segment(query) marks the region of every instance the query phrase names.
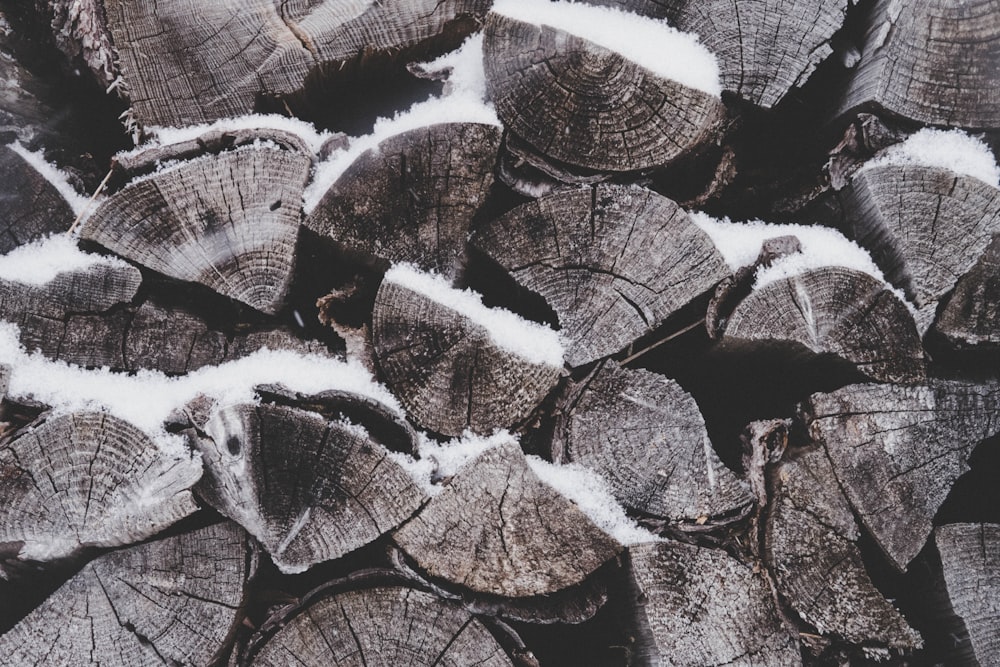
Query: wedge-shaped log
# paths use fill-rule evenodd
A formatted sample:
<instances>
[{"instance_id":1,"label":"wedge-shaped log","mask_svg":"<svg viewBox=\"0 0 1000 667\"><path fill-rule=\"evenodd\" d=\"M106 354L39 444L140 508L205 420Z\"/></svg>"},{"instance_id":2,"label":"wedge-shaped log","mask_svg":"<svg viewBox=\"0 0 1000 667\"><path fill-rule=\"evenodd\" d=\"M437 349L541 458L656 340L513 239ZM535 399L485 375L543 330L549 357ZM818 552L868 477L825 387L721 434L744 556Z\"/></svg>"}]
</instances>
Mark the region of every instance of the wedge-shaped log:
<instances>
[{"instance_id":1,"label":"wedge-shaped log","mask_svg":"<svg viewBox=\"0 0 1000 667\"><path fill-rule=\"evenodd\" d=\"M878 0L869 26L862 57L841 103L841 112L846 113L873 103L893 113L921 123L983 129L1000 127L1000 69L990 65L1000 59L1000 4L997 0L969 0L960 4L947 0L928 0L912 3L902 3L895 0Z\"/></svg>"},{"instance_id":2,"label":"wedge-shaped log","mask_svg":"<svg viewBox=\"0 0 1000 667\"><path fill-rule=\"evenodd\" d=\"M508 443L488 450L459 470L449 485L409 522L394 534L394 540L418 566L432 577L457 584L475 592L512 598L546 595L581 582L622 549L618 542L594 525L577 507L539 479L531 470L517 444Z\"/></svg>"},{"instance_id":3,"label":"wedge-shaped log","mask_svg":"<svg viewBox=\"0 0 1000 667\"><path fill-rule=\"evenodd\" d=\"M823 267L769 283L754 291L736 307L725 328L722 344L727 350L752 349L756 346L793 345L792 349L818 354L832 354L853 364L863 373L874 380L894 382L911 382L920 380L925 374L922 345L913 318L903 301L881 282L866 273L840 267Z\"/></svg>"},{"instance_id":4,"label":"wedge-shaped log","mask_svg":"<svg viewBox=\"0 0 1000 667\"><path fill-rule=\"evenodd\" d=\"M963 176L942 168L915 166L887 165L861 169L839 196L844 210L848 234L869 250L889 281L901 289L918 308L917 325L922 334L933 322L938 301L954 287L958 278L970 270L1000 229L1000 190L971 176Z\"/></svg>"},{"instance_id":5,"label":"wedge-shaped log","mask_svg":"<svg viewBox=\"0 0 1000 667\"><path fill-rule=\"evenodd\" d=\"M956 348L976 348L996 350L1000 345L1000 235L997 235L969 272L959 279L941 314L934 325L934 329Z\"/></svg>"},{"instance_id":6,"label":"wedge-shaped log","mask_svg":"<svg viewBox=\"0 0 1000 667\"><path fill-rule=\"evenodd\" d=\"M1000 431L1000 387L938 381L922 386L850 385L829 394L815 394L809 399L804 418L812 439L826 448L837 477L852 507L892 564L902 571L917 554L932 531L932 519L957 478L969 470L967 459L979 443Z\"/></svg>"},{"instance_id":7,"label":"wedge-shaped log","mask_svg":"<svg viewBox=\"0 0 1000 667\"><path fill-rule=\"evenodd\" d=\"M427 126L391 137L360 155L329 189L304 223L307 228L351 249L394 263L407 262L426 270L434 270L452 279L464 263L466 241L472 219L483 203L493 183L493 172L500 140L500 128L476 123L441 123Z\"/></svg>"},{"instance_id":8,"label":"wedge-shaped log","mask_svg":"<svg viewBox=\"0 0 1000 667\"><path fill-rule=\"evenodd\" d=\"M870 579L856 543L860 534L849 506L841 491L831 463L821 447L788 451L771 476L773 487L763 535L764 559L774 578L779 593L803 620L816 628L820 633L857 645L873 645L904 650L917 649L921 644L920 637L878 590Z\"/></svg>"},{"instance_id":9,"label":"wedge-shaped log","mask_svg":"<svg viewBox=\"0 0 1000 667\"><path fill-rule=\"evenodd\" d=\"M801 659L796 632L779 617L770 588L763 575L721 551L675 542L637 544L629 548L627 572L632 621L636 639L635 652L636 664L665 665L801 665Z\"/></svg>"},{"instance_id":10,"label":"wedge-shaped log","mask_svg":"<svg viewBox=\"0 0 1000 667\"><path fill-rule=\"evenodd\" d=\"M0 146L0 197L3 213L0 219L0 253L6 253L18 246L52 233L68 230L75 217L69 204L52 184L47 181L33 166L12 148L8 146Z\"/></svg>"},{"instance_id":11,"label":"wedge-shaped log","mask_svg":"<svg viewBox=\"0 0 1000 667\"><path fill-rule=\"evenodd\" d=\"M665 165L678 160L717 136L725 113L719 97L660 76L615 51L548 25L537 25L492 12L487 17L484 34L484 59L488 92L505 127L549 158L583 169L611 172L625 172Z\"/></svg>"},{"instance_id":12,"label":"wedge-shaped log","mask_svg":"<svg viewBox=\"0 0 1000 667\"><path fill-rule=\"evenodd\" d=\"M704 420L694 399L673 380L647 371L622 369L615 362L605 362L580 382L571 385L558 413L558 423L553 440L553 453L595 469L608 481L615 496L625 507L641 513L675 522L682 527L726 522L742 518L751 509L752 501L748 489L719 459L710 442Z\"/></svg>"},{"instance_id":13,"label":"wedge-shaped log","mask_svg":"<svg viewBox=\"0 0 1000 667\"><path fill-rule=\"evenodd\" d=\"M976 658L981 665L996 665L1000 655L1000 524L951 524L935 528L935 543L941 558L948 594L955 611L964 620Z\"/></svg>"},{"instance_id":14,"label":"wedge-shaped log","mask_svg":"<svg viewBox=\"0 0 1000 667\"><path fill-rule=\"evenodd\" d=\"M616 352L663 322L668 316L712 288L731 272L711 241L673 201L638 187L601 185L593 189L578 189L554 194L520 206L476 232L471 242L509 272L519 284L541 295L558 315L562 338L567 342L567 361L574 367Z\"/></svg>"},{"instance_id":15,"label":"wedge-shaped log","mask_svg":"<svg viewBox=\"0 0 1000 667\"><path fill-rule=\"evenodd\" d=\"M0 651L4 664L44 667L73 667L83 664L122 666L171 664L208 665L217 659L236 619L238 607L242 604L245 584L249 576L246 534L233 523L221 523L177 536L109 553L95 559L0 639Z\"/></svg>"},{"instance_id":16,"label":"wedge-shaped log","mask_svg":"<svg viewBox=\"0 0 1000 667\"><path fill-rule=\"evenodd\" d=\"M349 591L320 599L284 623L282 628L245 664L255 667L282 666L294 663L303 667L350 664L406 667L423 665L503 667L514 664L483 624L456 604L415 589L402 587L379 587L365 590Z\"/></svg>"},{"instance_id":17,"label":"wedge-shaped log","mask_svg":"<svg viewBox=\"0 0 1000 667\"><path fill-rule=\"evenodd\" d=\"M204 427L208 437L196 438L207 472L198 488L199 494L222 513L238 522L259 540L283 572L300 572L319 562L334 559L371 542L402 523L418 509L425 498L410 477L362 427L342 421L330 421L315 413L286 406L242 404L219 409Z\"/></svg>"},{"instance_id":18,"label":"wedge-shaped log","mask_svg":"<svg viewBox=\"0 0 1000 667\"><path fill-rule=\"evenodd\" d=\"M0 488L0 542L20 545L20 559L43 561L67 556L81 548L119 546L143 540L198 509L190 490L202 474L201 462L185 452L164 452L146 434L124 421L103 412L81 412L42 418L0 451L0 475L6 481Z\"/></svg>"},{"instance_id":19,"label":"wedge-shaped log","mask_svg":"<svg viewBox=\"0 0 1000 667\"><path fill-rule=\"evenodd\" d=\"M310 156L263 145L198 158L129 184L105 201L83 225L80 236L98 243L122 256L168 276L202 284L224 295L271 315L280 309L290 284L302 205L302 193L311 164Z\"/></svg>"}]
</instances>

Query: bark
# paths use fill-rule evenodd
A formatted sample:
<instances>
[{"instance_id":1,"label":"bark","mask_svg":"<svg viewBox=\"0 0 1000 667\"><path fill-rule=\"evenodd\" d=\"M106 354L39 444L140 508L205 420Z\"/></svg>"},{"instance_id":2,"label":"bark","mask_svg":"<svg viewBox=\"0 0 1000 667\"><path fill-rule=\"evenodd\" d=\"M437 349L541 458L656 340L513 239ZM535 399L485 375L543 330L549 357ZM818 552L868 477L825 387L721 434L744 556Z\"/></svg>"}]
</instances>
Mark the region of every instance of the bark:
<instances>
[{"instance_id":1,"label":"bark","mask_svg":"<svg viewBox=\"0 0 1000 667\"><path fill-rule=\"evenodd\" d=\"M69 229L75 217L68 203L56 189L24 159L8 146L0 146L0 200L3 210L0 223L3 232L0 236L0 252L7 253L14 248L52 233L63 232ZM4 62L0 53L0 65Z\"/></svg>"},{"instance_id":2,"label":"bark","mask_svg":"<svg viewBox=\"0 0 1000 667\"><path fill-rule=\"evenodd\" d=\"M935 331L943 336L951 346L960 349L970 348L996 350L1000 344L1000 234L993 240L973 267L960 278L934 326Z\"/></svg>"},{"instance_id":3,"label":"bark","mask_svg":"<svg viewBox=\"0 0 1000 667\"><path fill-rule=\"evenodd\" d=\"M520 285L542 296L558 316L562 335L567 342L567 362L575 367L614 353L655 328L681 308L702 295L731 272L710 240L673 201L646 190L625 186L600 185L592 189L577 189L559 193L523 205L479 229L471 242L511 274Z\"/></svg>"}]
</instances>

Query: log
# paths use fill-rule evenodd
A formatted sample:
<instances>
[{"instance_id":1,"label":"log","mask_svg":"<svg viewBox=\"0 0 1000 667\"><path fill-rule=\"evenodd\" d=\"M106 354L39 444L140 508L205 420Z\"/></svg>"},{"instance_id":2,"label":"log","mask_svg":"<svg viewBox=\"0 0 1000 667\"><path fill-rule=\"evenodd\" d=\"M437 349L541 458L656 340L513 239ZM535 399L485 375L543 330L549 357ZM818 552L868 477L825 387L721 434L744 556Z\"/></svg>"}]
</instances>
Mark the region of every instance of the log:
<instances>
[{"instance_id":1,"label":"log","mask_svg":"<svg viewBox=\"0 0 1000 667\"><path fill-rule=\"evenodd\" d=\"M487 17L484 30L484 60L487 90L505 127L545 156L580 169L613 172L628 172L663 166L679 160L718 137L726 113L718 96L660 76L616 51L550 25L537 25L492 11Z\"/></svg>"},{"instance_id":2,"label":"log","mask_svg":"<svg viewBox=\"0 0 1000 667\"><path fill-rule=\"evenodd\" d=\"M0 218L3 232L0 236L0 253L6 253L17 247L52 233L65 231L69 229L75 217L70 205L53 185L16 151L9 146L0 146L0 200L4 213ZM5 61L0 56L0 66Z\"/></svg>"},{"instance_id":3,"label":"log","mask_svg":"<svg viewBox=\"0 0 1000 667\"><path fill-rule=\"evenodd\" d=\"M0 543L18 544L20 560L45 561L65 557L87 547L121 546L145 539L197 510L191 489L201 476L201 463L185 451L164 451L143 432L119 418L100 412L79 412L57 416L44 415L0 451L0 475L5 481L0 490Z\"/></svg>"},{"instance_id":4,"label":"log","mask_svg":"<svg viewBox=\"0 0 1000 667\"><path fill-rule=\"evenodd\" d=\"M509 313L504 316L488 310L477 301L464 310L453 301L459 298L466 304L470 297L449 289L443 281L424 278L414 272L388 274L377 291L372 319L372 335L374 351L385 381L400 400L412 419L425 428L446 436L457 436L467 429L480 433L490 433L499 428L510 428L523 422L557 383L562 369L550 351L544 357L522 346L525 337L538 336L554 341L554 332L538 325L526 327ZM506 337L511 327L515 327L517 341Z\"/></svg>"},{"instance_id":5,"label":"log","mask_svg":"<svg viewBox=\"0 0 1000 667\"><path fill-rule=\"evenodd\" d=\"M454 279L465 264L465 246L472 220L480 210L493 183L493 171L500 139L500 128L476 123L440 123L409 131L389 138L360 155L335 182L305 221L305 227L352 250L393 263L406 262Z\"/></svg>"},{"instance_id":6,"label":"log","mask_svg":"<svg viewBox=\"0 0 1000 667\"><path fill-rule=\"evenodd\" d=\"M206 475L196 489L201 497L256 537L283 573L302 572L317 563L335 559L369 543L408 520L425 500L424 494L381 444L374 442L362 426L345 421L331 421L315 413L286 406L240 404L215 410L205 427L205 436L193 438L205 461Z\"/></svg>"},{"instance_id":7,"label":"log","mask_svg":"<svg viewBox=\"0 0 1000 667\"><path fill-rule=\"evenodd\" d=\"M861 373L874 380L890 382L918 382L925 374L922 345L913 318L901 299L880 282L868 274L840 267L823 267L769 283L755 290L737 306L726 325L720 348L734 351L786 347L790 352L834 355L856 366Z\"/></svg>"},{"instance_id":8,"label":"log","mask_svg":"<svg viewBox=\"0 0 1000 667\"><path fill-rule=\"evenodd\" d=\"M453 583L475 592L511 598L548 595L581 582L621 550L618 542L598 528L573 504L539 479L531 470L517 445L509 442L488 450L464 466L441 493L435 496L414 518L393 534L393 539L418 566L431 577Z\"/></svg>"},{"instance_id":9,"label":"log","mask_svg":"<svg viewBox=\"0 0 1000 667\"><path fill-rule=\"evenodd\" d=\"M878 0L868 27L861 59L841 100L838 115L850 114L860 109L875 106L918 123L985 129L1000 127L1000 70L982 64L994 62L1000 57L1000 6L996 0L973 0L957 4L948 0L930 0L920 3L900 3L893 0Z\"/></svg>"},{"instance_id":10,"label":"log","mask_svg":"<svg viewBox=\"0 0 1000 667\"><path fill-rule=\"evenodd\" d=\"M6 634L0 636L0 652L6 664L54 667L70 667L82 664L117 666L164 664L209 665L222 656L224 643L234 626L249 576L246 536L234 523L223 523L103 555L90 563Z\"/></svg>"},{"instance_id":11,"label":"log","mask_svg":"<svg viewBox=\"0 0 1000 667\"><path fill-rule=\"evenodd\" d=\"M599 185L592 189L576 189L557 193L518 207L474 232L471 243L505 269L520 285L542 296L558 316L562 338L567 341L567 362L575 367L617 352L665 321L672 314L709 290L731 272L711 241L674 202L647 190L627 186Z\"/></svg>"},{"instance_id":12,"label":"log","mask_svg":"<svg viewBox=\"0 0 1000 667\"><path fill-rule=\"evenodd\" d=\"M996 665L1000 656L1000 527L996 524L951 524L937 527L934 532L934 540L942 561L944 577L950 599L957 614L963 619L968 630L975 659L981 665Z\"/></svg>"},{"instance_id":13,"label":"log","mask_svg":"<svg viewBox=\"0 0 1000 667\"><path fill-rule=\"evenodd\" d=\"M921 549L932 530L932 519L955 481L969 469L967 459L980 442L1000 431L996 416L1000 392L995 386L938 381L913 387L886 385L851 385L828 394L814 394L809 400L803 418L813 440L826 448L841 487L857 515L894 567L902 571Z\"/></svg>"},{"instance_id":14,"label":"log","mask_svg":"<svg viewBox=\"0 0 1000 667\"><path fill-rule=\"evenodd\" d=\"M635 639L634 658L637 664L660 665L802 665L797 633L778 613L769 585L762 575L722 551L675 542L666 541L632 546L627 551L627 581Z\"/></svg>"},{"instance_id":15,"label":"log","mask_svg":"<svg viewBox=\"0 0 1000 667\"><path fill-rule=\"evenodd\" d=\"M996 350L1000 343L1000 235L997 235L970 270L959 279L932 329L940 335L955 349L973 349Z\"/></svg>"},{"instance_id":16,"label":"log","mask_svg":"<svg viewBox=\"0 0 1000 667\"><path fill-rule=\"evenodd\" d=\"M317 667L334 664L381 665L438 665L454 667L477 665L496 667L513 665L510 658L483 624L455 603L441 600L423 591L397 586L348 591L319 599L290 619L253 655L243 664L259 667L295 664L304 667Z\"/></svg>"},{"instance_id":17,"label":"log","mask_svg":"<svg viewBox=\"0 0 1000 667\"><path fill-rule=\"evenodd\" d=\"M683 529L702 529L741 519L751 510L752 500L745 485L719 459L712 446L702 416L694 399L674 381L651 372L619 368L614 362L604 362L579 382L571 384L557 411L557 423L552 442L553 460L566 459L592 468L608 481L615 498L627 508L645 515L665 519Z\"/></svg>"},{"instance_id":18,"label":"log","mask_svg":"<svg viewBox=\"0 0 1000 667\"><path fill-rule=\"evenodd\" d=\"M290 285L302 202L302 194L311 164L310 156L270 146L262 145L194 159L129 184L109 198L87 219L80 232L81 237L98 243L124 257L173 278L200 283L221 294L271 315L280 309Z\"/></svg>"}]
</instances>

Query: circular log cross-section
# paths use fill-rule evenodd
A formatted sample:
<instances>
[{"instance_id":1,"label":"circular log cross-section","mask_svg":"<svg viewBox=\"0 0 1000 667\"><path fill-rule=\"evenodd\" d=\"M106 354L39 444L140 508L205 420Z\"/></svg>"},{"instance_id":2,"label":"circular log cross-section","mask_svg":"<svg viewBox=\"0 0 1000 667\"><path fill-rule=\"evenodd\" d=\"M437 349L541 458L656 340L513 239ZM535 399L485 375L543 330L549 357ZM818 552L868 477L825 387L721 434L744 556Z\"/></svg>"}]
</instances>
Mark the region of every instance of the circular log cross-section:
<instances>
[{"instance_id":1,"label":"circular log cross-section","mask_svg":"<svg viewBox=\"0 0 1000 667\"><path fill-rule=\"evenodd\" d=\"M720 98L661 77L612 50L547 25L534 25L493 12L487 16L484 34L484 60L488 92L505 127L546 156L579 168L613 172L633 171L669 164L715 137L725 113Z\"/></svg>"},{"instance_id":2,"label":"circular log cross-section","mask_svg":"<svg viewBox=\"0 0 1000 667\"><path fill-rule=\"evenodd\" d=\"M101 412L80 412L49 418L35 425L0 451L0 543L21 543L20 558L43 561L66 556L83 547L124 545L145 539L198 509L190 491L202 473L199 460L181 453L165 454L146 434L123 420Z\"/></svg>"},{"instance_id":3,"label":"circular log cross-section","mask_svg":"<svg viewBox=\"0 0 1000 667\"><path fill-rule=\"evenodd\" d=\"M800 345L815 354L833 354L855 365L860 372L877 381L900 382L916 382L925 375L922 344L912 316L903 302L882 283L866 273L839 267L824 267L769 283L755 290L736 307L725 328L722 345L734 349L791 343Z\"/></svg>"},{"instance_id":4,"label":"circular log cross-section","mask_svg":"<svg viewBox=\"0 0 1000 667\"><path fill-rule=\"evenodd\" d=\"M475 232L471 243L497 262L522 286L542 296L558 316L562 336L567 345L567 362L575 367L616 352L662 323L667 317L706 292L731 272L707 235L674 202L651 191L629 186L601 185L593 189L576 189L554 194L520 206Z\"/></svg>"},{"instance_id":5,"label":"circular log cross-section","mask_svg":"<svg viewBox=\"0 0 1000 667\"><path fill-rule=\"evenodd\" d=\"M626 507L644 514L693 525L739 519L749 511L752 501L747 489L719 459L710 442L702 416L693 398L672 380L647 371L622 369L612 362L603 364L594 373L570 388L553 441L553 451L563 450L566 458L594 469L608 481L614 495Z\"/></svg>"},{"instance_id":6,"label":"circular log cross-section","mask_svg":"<svg viewBox=\"0 0 1000 667\"><path fill-rule=\"evenodd\" d=\"M33 166L11 147L0 145L0 199L4 212L0 219L0 253L6 253L18 246L52 233L64 231L70 228L74 215L69 204L63 197Z\"/></svg>"}]
</instances>

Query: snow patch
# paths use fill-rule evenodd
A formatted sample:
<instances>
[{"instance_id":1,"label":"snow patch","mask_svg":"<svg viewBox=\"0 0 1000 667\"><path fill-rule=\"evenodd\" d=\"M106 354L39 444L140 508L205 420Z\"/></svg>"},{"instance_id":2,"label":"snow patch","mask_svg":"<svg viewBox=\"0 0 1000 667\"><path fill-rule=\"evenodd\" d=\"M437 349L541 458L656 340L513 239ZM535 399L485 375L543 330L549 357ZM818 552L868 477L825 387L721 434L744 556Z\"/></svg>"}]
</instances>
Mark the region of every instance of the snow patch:
<instances>
[{"instance_id":1,"label":"snow patch","mask_svg":"<svg viewBox=\"0 0 1000 667\"><path fill-rule=\"evenodd\" d=\"M193 140L209 132L215 131L230 132L259 129L270 129L282 131L298 136L314 154L318 153L323 144L333 136L329 131L316 129L311 123L299 119L273 114L250 114L232 118L228 118L209 123L179 127L150 126L144 129L151 135L151 141L130 152L140 152L154 146L164 146Z\"/></svg>"},{"instance_id":2,"label":"snow patch","mask_svg":"<svg viewBox=\"0 0 1000 667\"><path fill-rule=\"evenodd\" d=\"M430 497L442 492L445 487L435 482L455 475L462 466L488 450L507 443L518 443L517 438L505 430L499 430L488 436L481 436L466 430L460 437L444 443L436 442L423 433L418 433L417 459L407 454L391 451L389 455L407 471L418 486Z\"/></svg>"},{"instance_id":3,"label":"snow patch","mask_svg":"<svg viewBox=\"0 0 1000 667\"><path fill-rule=\"evenodd\" d=\"M76 241L65 234L55 234L18 247L0 258L0 280L25 284L40 285L48 283L62 273L85 271L94 266L103 265L120 268L127 268L131 265L117 258L84 252L78 248Z\"/></svg>"},{"instance_id":4,"label":"snow patch","mask_svg":"<svg viewBox=\"0 0 1000 667\"><path fill-rule=\"evenodd\" d=\"M515 20L536 25L546 25L577 36L620 54L657 75L716 97L720 97L722 89L718 63L714 55L700 42L697 35L680 31L670 26L666 22L611 8L593 6L564 1L532 0L498 0L493 4L492 11Z\"/></svg>"},{"instance_id":5,"label":"snow patch","mask_svg":"<svg viewBox=\"0 0 1000 667\"><path fill-rule=\"evenodd\" d=\"M948 131L926 128L915 133L902 142L890 147L881 155L865 163L860 171L882 166L908 166L915 165L947 169L955 173L976 178L994 187L1000 187L1000 168L993 153L984 142L958 129Z\"/></svg>"},{"instance_id":6,"label":"snow patch","mask_svg":"<svg viewBox=\"0 0 1000 667\"><path fill-rule=\"evenodd\" d=\"M16 141L8 146L28 163L59 192L69 205L74 214L78 216L87 210L89 203L89 198L81 194L70 184L68 175L45 159L42 151L30 151L18 142Z\"/></svg>"}]
</instances>

